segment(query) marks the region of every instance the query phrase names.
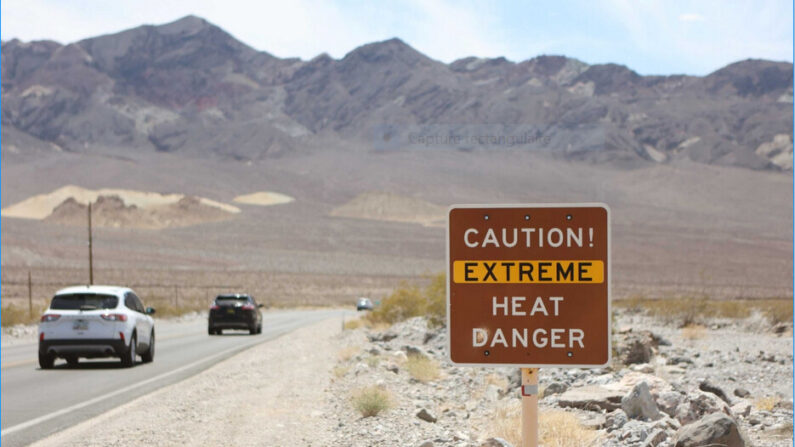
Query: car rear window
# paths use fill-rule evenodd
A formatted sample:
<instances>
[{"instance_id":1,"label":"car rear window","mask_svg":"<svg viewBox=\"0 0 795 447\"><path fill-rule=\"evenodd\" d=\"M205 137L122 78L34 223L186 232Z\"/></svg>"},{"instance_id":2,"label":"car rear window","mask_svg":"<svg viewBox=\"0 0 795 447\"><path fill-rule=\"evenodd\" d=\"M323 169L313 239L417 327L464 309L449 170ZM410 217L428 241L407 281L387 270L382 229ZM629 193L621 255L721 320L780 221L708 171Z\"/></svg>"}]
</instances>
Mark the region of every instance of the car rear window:
<instances>
[{"instance_id":1,"label":"car rear window","mask_svg":"<svg viewBox=\"0 0 795 447\"><path fill-rule=\"evenodd\" d=\"M217 304L221 305L222 304L231 305L229 304L245 303L250 301L250 298L246 296L220 296L215 299Z\"/></svg>"},{"instance_id":2,"label":"car rear window","mask_svg":"<svg viewBox=\"0 0 795 447\"><path fill-rule=\"evenodd\" d=\"M112 295L96 294L63 294L54 296L50 308L60 310L96 309L112 309L117 307L118 303L118 298Z\"/></svg>"}]
</instances>

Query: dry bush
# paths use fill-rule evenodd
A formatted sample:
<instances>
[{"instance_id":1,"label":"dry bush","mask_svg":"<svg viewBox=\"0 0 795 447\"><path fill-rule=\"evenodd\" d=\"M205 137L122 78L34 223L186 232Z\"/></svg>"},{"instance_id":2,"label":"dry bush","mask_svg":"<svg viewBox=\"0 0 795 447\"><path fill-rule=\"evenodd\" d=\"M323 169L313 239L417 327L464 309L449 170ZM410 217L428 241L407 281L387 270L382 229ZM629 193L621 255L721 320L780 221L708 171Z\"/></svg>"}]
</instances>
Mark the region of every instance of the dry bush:
<instances>
[{"instance_id":1,"label":"dry bush","mask_svg":"<svg viewBox=\"0 0 795 447\"><path fill-rule=\"evenodd\" d=\"M360 352L360 348L352 346L348 346L338 351L338 359L341 361L346 362L355 356Z\"/></svg>"},{"instance_id":2,"label":"dry bush","mask_svg":"<svg viewBox=\"0 0 795 447\"><path fill-rule=\"evenodd\" d=\"M345 322L343 326L345 331L346 330L354 330L359 328L363 326L364 322L363 323L362 319L356 318L358 319L354 319L346 321Z\"/></svg>"},{"instance_id":3,"label":"dry bush","mask_svg":"<svg viewBox=\"0 0 795 447\"><path fill-rule=\"evenodd\" d=\"M651 316L659 317L678 324L682 327L700 324L714 317L722 318L741 319L748 318L755 312L759 312L766 316L770 322L774 324L782 322L792 321L793 311L793 304L790 298L718 300L710 299L706 297L686 298L651 299L640 296L634 296L627 299L615 300L612 305L632 311L641 311Z\"/></svg>"},{"instance_id":4,"label":"dry bush","mask_svg":"<svg viewBox=\"0 0 795 447\"><path fill-rule=\"evenodd\" d=\"M350 367L344 366L335 366L332 370L332 372L335 378L339 379L345 376L350 371Z\"/></svg>"},{"instance_id":5,"label":"dry bush","mask_svg":"<svg viewBox=\"0 0 795 447\"><path fill-rule=\"evenodd\" d=\"M38 305L34 305L32 313L29 312L29 308L26 306L17 306L12 304L4 307L0 310L0 324L4 327L8 327L21 324L33 324L38 322L42 314L46 310L47 306Z\"/></svg>"},{"instance_id":6,"label":"dry bush","mask_svg":"<svg viewBox=\"0 0 795 447\"><path fill-rule=\"evenodd\" d=\"M372 386L360 389L354 392L351 399L354 408L364 417L372 417L392 407L393 401L391 394L386 390L380 387Z\"/></svg>"},{"instance_id":7,"label":"dry bush","mask_svg":"<svg viewBox=\"0 0 795 447\"><path fill-rule=\"evenodd\" d=\"M786 300L765 300L761 303L760 310L771 322L773 324L785 323L793 321L793 302L788 299Z\"/></svg>"},{"instance_id":8,"label":"dry bush","mask_svg":"<svg viewBox=\"0 0 795 447\"><path fill-rule=\"evenodd\" d=\"M446 299L446 276L443 272L436 275L431 279L431 283L425 288L424 293L427 300L427 308L426 313L429 319L429 324L438 327L444 326L446 323L447 304Z\"/></svg>"},{"instance_id":9,"label":"dry bush","mask_svg":"<svg viewBox=\"0 0 795 447\"><path fill-rule=\"evenodd\" d=\"M773 396L766 396L768 397L757 398L753 403L754 408L759 411L772 411L775 406L780 400L780 398Z\"/></svg>"},{"instance_id":10,"label":"dry bush","mask_svg":"<svg viewBox=\"0 0 795 447\"><path fill-rule=\"evenodd\" d=\"M546 447L585 447L598 445L598 433L582 426L574 415L563 411L546 411L539 414L539 445ZM521 445L522 438L521 433L521 405L518 403L514 405L498 408L493 415L491 425L487 436L503 438L513 445Z\"/></svg>"},{"instance_id":11,"label":"dry bush","mask_svg":"<svg viewBox=\"0 0 795 447\"><path fill-rule=\"evenodd\" d=\"M440 326L444 325L446 317L446 277L443 273L434 276L428 286L422 289L414 285L403 283L390 295L382 301L381 305L368 314L366 318L370 324L388 323L393 324L417 316L427 316L431 325Z\"/></svg>"},{"instance_id":12,"label":"dry bush","mask_svg":"<svg viewBox=\"0 0 795 447\"><path fill-rule=\"evenodd\" d=\"M427 382L438 379L440 375L440 371L438 363L434 360L423 355L409 355L405 365L406 370L408 371L411 377L421 382Z\"/></svg>"},{"instance_id":13,"label":"dry bush","mask_svg":"<svg viewBox=\"0 0 795 447\"><path fill-rule=\"evenodd\" d=\"M368 366L372 368L377 367L380 362L380 357L371 355L365 361Z\"/></svg>"},{"instance_id":14,"label":"dry bush","mask_svg":"<svg viewBox=\"0 0 795 447\"><path fill-rule=\"evenodd\" d=\"M500 388L506 388L508 385L508 381L505 375L493 373L490 373L485 376L484 381L486 386L491 385L495 385Z\"/></svg>"},{"instance_id":15,"label":"dry bush","mask_svg":"<svg viewBox=\"0 0 795 447\"><path fill-rule=\"evenodd\" d=\"M488 431L484 437L498 437L504 439L515 446L520 446L522 441L521 426L521 404L517 404L498 408L493 414L491 418Z\"/></svg>"},{"instance_id":16,"label":"dry bush","mask_svg":"<svg viewBox=\"0 0 795 447\"><path fill-rule=\"evenodd\" d=\"M681 329L681 334L684 339L691 340L695 340L704 338L707 334L707 330L703 325L692 325L686 326Z\"/></svg>"},{"instance_id":17,"label":"dry bush","mask_svg":"<svg viewBox=\"0 0 795 447\"><path fill-rule=\"evenodd\" d=\"M542 412L539 417L539 443L547 447L580 447L593 446L597 445L598 435L595 431L586 428L582 426L574 415L563 411L550 411L546 412Z\"/></svg>"}]
</instances>

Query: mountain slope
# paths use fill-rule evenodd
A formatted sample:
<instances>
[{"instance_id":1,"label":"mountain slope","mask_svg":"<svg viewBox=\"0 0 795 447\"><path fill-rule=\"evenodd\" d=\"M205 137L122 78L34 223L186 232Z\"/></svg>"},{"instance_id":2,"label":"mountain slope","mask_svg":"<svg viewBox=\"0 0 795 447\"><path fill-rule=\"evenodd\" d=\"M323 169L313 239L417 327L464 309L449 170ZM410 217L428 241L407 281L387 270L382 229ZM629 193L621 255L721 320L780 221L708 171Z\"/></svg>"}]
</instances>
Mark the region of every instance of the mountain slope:
<instances>
[{"instance_id":1,"label":"mountain slope","mask_svg":"<svg viewBox=\"0 0 795 447\"><path fill-rule=\"evenodd\" d=\"M66 45L45 41L25 43L15 40L2 43L2 124L13 131L3 133L3 158L9 161L43 147L80 152L156 151L247 160L278 156L313 147L372 149L374 130L385 124L395 126L401 139L417 125L448 125L455 133L472 131L467 126L486 124L508 131L517 125L543 136L545 143L530 148L551 151L561 157L622 164L669 163L682 159L760 169L792 169L792 64L759 60L738 61L707 76L641 76L623 65L591 65L563 56L541 56L517 63L502 59L465 58L447 65L429 58L397 39L363 45L338 61L323 54L309 61L281 59L248 47L223 30L198 17L189 16L175 22L157 26L147 25ZM30 149L31 141L44 142Z\"/></svg>"}]
</instances>

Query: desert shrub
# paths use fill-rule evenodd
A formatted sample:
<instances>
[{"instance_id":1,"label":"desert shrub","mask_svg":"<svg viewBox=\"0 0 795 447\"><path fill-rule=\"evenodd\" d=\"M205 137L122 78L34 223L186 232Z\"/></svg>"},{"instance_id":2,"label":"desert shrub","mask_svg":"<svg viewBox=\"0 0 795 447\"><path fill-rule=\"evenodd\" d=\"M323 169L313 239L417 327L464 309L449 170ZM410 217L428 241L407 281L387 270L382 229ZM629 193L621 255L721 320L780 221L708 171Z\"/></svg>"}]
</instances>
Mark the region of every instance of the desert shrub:
<instances>
[{"instance_id":1,"label":"desert shrub","mask_svg":"<svg viewBox=\"0 0 795 447\"><path fill-rule=\"evenodd\" d=\"M597 445L598 440L598 436L596 432L582 426L573 414L562 411L550 411L539 414L539 443L547 447L578 447L593 446Z\"/></svg>"},{"instance_id":2,"label":"desert shrub","mask_svg":"<svg viewBox=\"0 0 795 447\"><path fill-rule=\"evenodd\" d=\"M700 325L693 324L686 326L681 329L682 337L689 340L694 340L701 339L705 337L707 332L705 327Z\"/></svg>"},{"instance_id":3,"label":"desert shrub","mask_svg":"<svg viewBox=\"0 0 795 447\"><path fill-rule=\"evenodd\" d=\"M1 308L0 313L0 325L7 327L22 324L32 324L38 322L46 307L41 305L34 305L32 314L29 312L28 306L19 306L12 304Z\"/></svg>"},{"instance_id":4,"label":"desert shrub","mask_svg":"<svg viewBox=\"0 0 795 447\"><path fill-rule=\"evenodd\" d=\"M446 322L447 303L446 296L446 276L443 272L434 276L429 284L424 291L427 301L427 314L429 319L429 323L437 327L444 326Z\"/></svg>"},{"instance_id":5,"label":"desert shrub","mask_svg":"<svg viewBox=\"0 0 795 447\"><path fill-rule=\"evenodd\" d=\"M390 393L381 387L373 386L360 389L354 392L352 398L352 403L355 409L364 417L372 417L392 407L392 398Z\"/></svg>"},{"instance_id":6,"label":"desert shrub","mask_svg":"<svg viewBox=\"0 0 795 447\"><path fill-rule=\"evenodd\" d=\"M771 323L776 323L792 321L793 311L793 304L791 299L744 299L726 300L710 299L706 297L655 299L651 299L637 296L626 299L616 300L613 303L615 307L634 311L640 311L652 316L659 317L683 327L702 324L715 317L721 318L742 319L750 317L754 312L759 312L766 316Z\"/></svg>"},{"instance_id":7,"label":"desert shrub","mask_svg":"<svg viewBox=\"0 0 795 447\"><path fill-rule=\"evenodd\" d=\"M754 408L759 411L772 411L775 406L780 400L780 398L773 396L769 396L765 397L757 398L753 403Z\"/></svg>"},{"instance_id":8,"label":"desert shrub","mask_svg":"<svg viewBox=\"0 0 795 447\"><path fill-rule=\"evenodd\" d=\"M440 375L440 371L438 363L433 359L423 355L409 355L405 365L405 367L411 377L421 382L427 382L437 379Z\"/></svg>"},{"instance_id":9,"label":"desert shrub","mask_svg":"<svg viewBox=\"0 0 795 447\"><path fill-rule=\"evenodd\" d=\"M346 366L335 366L332 370L332 372L335 378L341 378L345 376L350 371L350 367Z\"/></svg>"},{"instance_id":10,"label":"desert shrub","mask_svg":"<svg viewBox=\"0 0 795 447\"><path fill-rule=\"evenodd\" d=\"M361 319L357 318L358 319L354 319L346 321L345 320L344 326L343 326L345 330L353 330L358 328L362 326L364 323Z\"/></svg>"},{"instance_id":11,"label":"desert shrub","mask_svg":"<svg viewBox=\"0 0 795 447\"><path fill-rule=\"evenodd\" d=\"M766 300L762 304L761 312L774 324L789 322L793 322L793 302L788 299L786 300Z\"/></svg>"},{"instance_id":12,"label":"desert shrub","mask_svg":"<svg viewBox=\"0 0 795 447\"><path fill-rule=\"evenodd\" d=\"M548 447L586 447L598 445L598 432L583 427L574 415L563 411L546 411L539 414L539 444ZM521 445L522 441L521 430L521 406L518 404L499 408L493 414L491 427L487 435L505 439L513 445Z\"/></svg>"},{"instance_id":13,"label":"desert shrub","mask_svg":"<svg viewBox=\"0 0 795 447\"><path fill-rule=\"evenodd\" d=\"M430 324L437 326L444 325L446 317L446 276L442 273L432 277L429 285L422 289L414 285L403 283L389 296L382 301L381 305L367 315L367 319L370 324L377 324L382 323L393 324L417 316L427 316Z\"/></svg>"},{"instance_id":14,"label":"desert shrub","mask_svg":"<svg viewBox=\"0 0 795 447\"><path fill-rule=\"evenodd\" d=\"M355 356L360 353L361 349L357 347L351 346L343 348L338 352L338 359L341 361L346 362Z\"/></svg>"}]
</instances>

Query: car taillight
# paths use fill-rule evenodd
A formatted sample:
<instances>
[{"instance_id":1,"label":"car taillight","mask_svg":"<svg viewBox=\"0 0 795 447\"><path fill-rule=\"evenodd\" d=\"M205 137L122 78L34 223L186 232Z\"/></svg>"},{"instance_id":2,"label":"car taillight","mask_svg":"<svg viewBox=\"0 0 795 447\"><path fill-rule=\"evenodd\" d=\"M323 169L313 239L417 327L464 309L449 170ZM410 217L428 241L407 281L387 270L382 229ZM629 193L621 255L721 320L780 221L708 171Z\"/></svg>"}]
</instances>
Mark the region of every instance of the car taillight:
<instances>
[{"instance_id":1,"label":"car taillight","mask_svg":"<svg viewBox=\"0 0 795 447\"><path fill-rule=\"evenodd\" d=\"M244 310L254 310L255 308L254 306L250 304L245 304L247 305L243 305L242 308Z\"/></svg>"},{"instance_id":2,"label":"car taillight","mask_svg":"<svg viewBox=\"0 0 795 447\"><path fill-rule=\"evenodd\" d=\"M123 343L125 341L125 337L123 332L119 332L120 338Z\"/></svg>"},{"instance_id":3,"label":"car taillight","mask_svg":"<svg viewBox=\"0 0 795 447\"><path fill-rule=\"evenodd\" d=\"M123 314L102 314L101 316L104 320L113 321L120 321L122 322L127 321L127 316Z\"/></svg>"},{"instance_id":4,"label":"car taillight","mask_svg":"<svg viewBox=\"0 0 795 447\"><path fill-rule=\"evenodd\" d=\"M41 322L52 322L57 320L60 318L60 314L43 314L41 318Z\"/></svg>"},{"instance_id":5,"label":"car taillight","mask_svg":"<svg viewBox=\"0 0 795 447\"><path fill-rule=\"evenodd\" d=\"M210 309L213 310L218 310L221 308L217 305L212 305Z\"/></svg>"},{"instance_id":6,"label":"car taillight","mask_svg":"<svg viewBox=\"0 0 795 447\"><path fill-rule=\"evenodd\" d=\"M45 334L43 332L41 333L40 334L39 340L41 341L45 340L44 339Z\"/></svg>"}]
</instances>

